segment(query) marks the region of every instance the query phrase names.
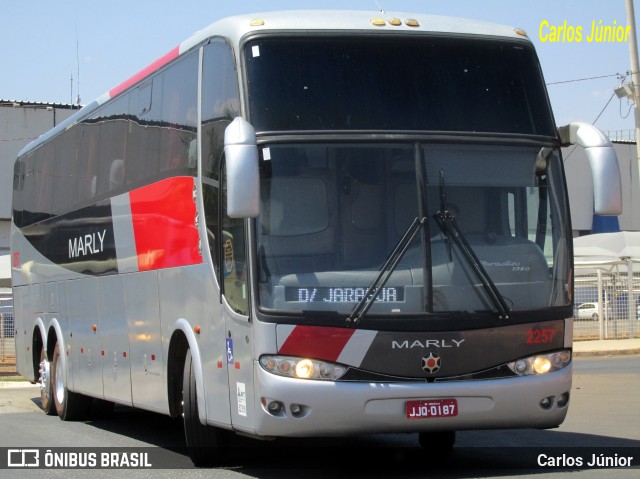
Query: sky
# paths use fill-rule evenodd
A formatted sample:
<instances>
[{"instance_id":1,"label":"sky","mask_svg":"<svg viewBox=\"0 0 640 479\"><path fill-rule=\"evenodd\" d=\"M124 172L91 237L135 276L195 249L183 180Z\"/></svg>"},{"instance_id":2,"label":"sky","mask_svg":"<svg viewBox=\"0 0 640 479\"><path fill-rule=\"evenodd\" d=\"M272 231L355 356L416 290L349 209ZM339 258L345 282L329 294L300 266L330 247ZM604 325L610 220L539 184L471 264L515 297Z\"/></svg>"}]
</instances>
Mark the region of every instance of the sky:
<instances>
[{"instance_id":1,"label":"sky","mask_svg":"<svg viewBox=\"0 0 640 479\"><path fill-rule=\"evenodd\" d=\"M587 121L606 131L631 130L635 129L632 103L613 94L622 81L631 82L629 43L616 41L589 41L593 25L627 26L625 0L291 0L0 0L0 60L0 100L74 103L79 94L82 104L86 104L131 76L179 44L193 33L221 18L242 13L300 9L343 9L371 11L372 16L382 9L387 13L408 12L463 17L494 22L524 29L536 47L547 85L557 125L563 125L573 121ZM635 1L636 26L640 17L640 1Z\"/></svg>"}]
</instances>

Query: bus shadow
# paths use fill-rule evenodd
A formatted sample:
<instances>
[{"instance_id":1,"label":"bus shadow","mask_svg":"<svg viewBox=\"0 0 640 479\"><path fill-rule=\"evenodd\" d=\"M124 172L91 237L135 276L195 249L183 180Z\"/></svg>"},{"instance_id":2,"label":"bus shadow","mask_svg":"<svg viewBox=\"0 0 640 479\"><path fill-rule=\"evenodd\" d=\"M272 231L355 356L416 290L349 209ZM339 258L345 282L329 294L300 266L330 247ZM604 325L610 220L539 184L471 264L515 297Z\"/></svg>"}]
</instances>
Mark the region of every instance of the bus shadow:
<instances>
[{"instance_id":1,"label":"bus shadow","mask_svg":"<svg viewBox=\"0 0 640 479\"><path fill-rule=\"evenodd\" d=\"M458 431L456 447L449 455L440 455L435 444L433 453L420 447L417 434L369 435L346 438L283 438L272 441L262 441L236 436L229 442L225 460L219 467L234 470L251 477L263 479L295 477L299 479L301 472L306 477L387 477L400 474L404 477L423 477L437 473L438 477L474 477L478 475L505 476L591 469L589 464L594 457L636 457L633 465L637 467L640 456L640 440L561 431L524 429L518 430ZM144 443L146 447L157 447L163 449L163 468L187 469L193 466L186 450L182 420L118 405L109 418L86 421L88 425Z\"/></svg>"}]
</instances>

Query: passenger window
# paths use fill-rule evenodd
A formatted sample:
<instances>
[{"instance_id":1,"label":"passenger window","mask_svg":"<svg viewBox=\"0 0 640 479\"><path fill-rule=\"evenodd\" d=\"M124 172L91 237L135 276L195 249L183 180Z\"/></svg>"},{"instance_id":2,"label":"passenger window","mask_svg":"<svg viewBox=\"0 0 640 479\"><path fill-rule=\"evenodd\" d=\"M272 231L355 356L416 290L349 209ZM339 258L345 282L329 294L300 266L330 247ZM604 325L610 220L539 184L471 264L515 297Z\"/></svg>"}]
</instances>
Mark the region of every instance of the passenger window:
<instances>
[{"instance_id":1,"label":"passenger window","mask_svg":"<svg viewBox=\"0 0 640 479\"><path fill-rule=\"evenodd\" d=\"M224 131L232 119L239 115L239 96L236 71L231 48L223 41L215 41L204 47L202 82L202 98L201 151L206 235L214 268L221 285L225 285L225 280L230 274L222 274L220 255L224 245L218 242L221 215L219 170L224 147ZM239 247L233 244L239 239L235 236L222 235L225 245L228 239L232 239L234 258ZM224 227L231 227L228 220ZM233 251L227 248L227 254Z\"/></svg>"},{"instance_id":2,"label":"passenger window","mask_svg":"<svg viewBox=\"0 0 640 479\"><path fill-rule=\"evenodd\" d=\"M227 215L227 195L224 166L223 164L222 176L223 180L222 195L222 224L220 270L223 281L225 298L234 311L240 314L248 315L248 295L245 235L243 219L231 218Z\"/></svg>"}]
</instances>

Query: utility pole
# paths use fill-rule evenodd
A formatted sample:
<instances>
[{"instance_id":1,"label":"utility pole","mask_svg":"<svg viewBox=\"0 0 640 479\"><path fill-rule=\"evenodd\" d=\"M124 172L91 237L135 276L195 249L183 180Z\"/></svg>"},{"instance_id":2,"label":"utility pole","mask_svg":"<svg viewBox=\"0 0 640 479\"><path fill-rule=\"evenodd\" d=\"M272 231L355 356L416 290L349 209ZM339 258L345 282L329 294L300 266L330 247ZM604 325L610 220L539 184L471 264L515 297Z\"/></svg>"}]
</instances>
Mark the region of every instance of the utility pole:
<instances>
[{"instance_id":1,"label":"utility pole","mask_svg":"<svg viewBox=\"0 0 640 479\"><path fill-rule=\"evenodd\" d=\"M629 47L632 85L633 89L633 94L635 125L635 132L637 159L640 172L640 82L640 65L638 57L638 45L635 26L635 18L633 0L625 0L626 8L627 21L630 28L628 39Z\"/></svg>"},{"instance_id":2,"label":"utility pole","mask_svg":"<svg viewBox=\"0 0 640 479\"><path fill-rule=\"evenodd\" d=\"M631 75L633 90L634 113L635 123L636 152L640 176L640 75L640 63L638 57L638 46L635 25L635 18L633 0L625 0L626 6L627 21L630 28L628 41L630 57ZM633 263L631 259L627 260L628 279L628 316L630 321L629 326L630 327L629 334L631 338L635 332L634 320L637 317L634 290L633 289ZM634 184L630 188L634 190Z\"/></svg>"},{"instance_id":3,"label":"utility pole","mask_svg":"<svg viewBox=\"0 0 640 479\"><path fill-rule=\"evenodd\" d=\"M630 186L630 200L629 209L632 228L638 228L639 217L637 195L640 190L640 87L640 63L638 60L638 39L636 35L636 18L633 8L633 0L625 0L625 5L627 12L627 24L629 27L629 37L626 39L629 44L629 57L631 69L631 85L624 85L624 87L631 87L628 97L633 103L633 116L635 121L636 161L638 176L632 175Z\"/></svg>"}]
</instances>

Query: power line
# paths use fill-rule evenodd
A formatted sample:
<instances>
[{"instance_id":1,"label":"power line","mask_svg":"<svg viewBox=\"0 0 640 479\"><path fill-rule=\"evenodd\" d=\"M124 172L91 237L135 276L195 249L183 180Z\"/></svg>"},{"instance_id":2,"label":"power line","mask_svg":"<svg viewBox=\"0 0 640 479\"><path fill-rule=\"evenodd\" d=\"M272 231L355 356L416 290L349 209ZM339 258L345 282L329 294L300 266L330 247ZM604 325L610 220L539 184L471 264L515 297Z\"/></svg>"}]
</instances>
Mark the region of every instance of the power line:
<instances>
[{"instance_id":1,"label":"power line","mask_svg":"<svg viewBox=\"0 0 640 479\"><path fill-rule=\"evenodd\" d=\"M623 76L617 73L615 74L607 75L591 77L582 78L570 80L547 83L546 84L547 86L552 85L570 83L582 81L592 80L605 78L614 77L619 77Z\"/></svg>"},{"instance_id":2,"label":"power line","mask_svg":"<svg viewBox=\"0 0 640 479\"><path fill-rule=\"evenodd\" d=\"M596 125L595 124L607 107L616 94L614 92L609 99L601 111L596 118L592 123L592 124Z\"/></svg>"}]
</instances>

